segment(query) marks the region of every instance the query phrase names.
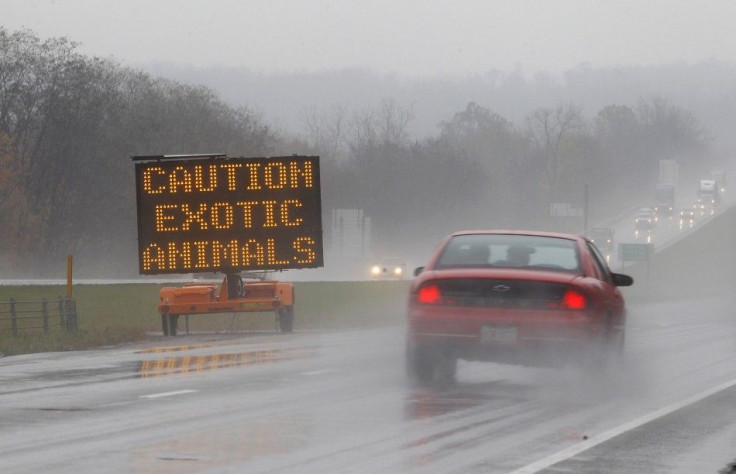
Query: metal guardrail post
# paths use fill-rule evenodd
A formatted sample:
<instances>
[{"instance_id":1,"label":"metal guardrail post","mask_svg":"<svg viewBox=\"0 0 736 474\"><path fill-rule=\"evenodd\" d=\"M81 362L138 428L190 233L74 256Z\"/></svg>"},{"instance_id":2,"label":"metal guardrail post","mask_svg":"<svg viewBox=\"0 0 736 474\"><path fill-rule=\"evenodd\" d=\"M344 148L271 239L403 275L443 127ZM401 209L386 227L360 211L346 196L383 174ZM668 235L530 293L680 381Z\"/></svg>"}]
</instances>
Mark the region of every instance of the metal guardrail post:
<instances>
[{"instance_id":1,"label":"metal guardrail post","mask_svg":"<svg viewBox=\"0 0 736 474\"><path fill-rule=\"evenodd\" d=\"M10 298L10 309L11 319L12 335L16 338L18 334L17 321L17 317L16 313L15 300L14 298Z\"/></svg>"},{"instance_id":2,"label":"metal guardrail post","mask_svg":"<svg viewBox=\"0 0 736 474\"><path fill-rule=\"evenodd\" d=\"M60 319L60 328L65 329L66 329L67 321L65 305L63 300L61 296L59 296L58 299L58 311Z\"/></svg>"},{"instance_id":3,"label":"metal guardrail post","mask_svg":"<svg viewBox=\"0 0 736 474\"><path fill-rule=\"evenodd\" d=\"M42 301L42 308L43 326L44 334L48 334L49 328L49 320L48 307L48 303L47 299L44 298Z\"/></svg>"},{"instance_id":4,"label":"metal guardrail post","mask_svg":"<svg viewBox=\"0 0 736 474\"><path fill-rule=\"evenodd\" d=\"M66 298L67 320L67 331L74 331L78 329L76 302L73 298Z\"/></svg>"}]
</instances>

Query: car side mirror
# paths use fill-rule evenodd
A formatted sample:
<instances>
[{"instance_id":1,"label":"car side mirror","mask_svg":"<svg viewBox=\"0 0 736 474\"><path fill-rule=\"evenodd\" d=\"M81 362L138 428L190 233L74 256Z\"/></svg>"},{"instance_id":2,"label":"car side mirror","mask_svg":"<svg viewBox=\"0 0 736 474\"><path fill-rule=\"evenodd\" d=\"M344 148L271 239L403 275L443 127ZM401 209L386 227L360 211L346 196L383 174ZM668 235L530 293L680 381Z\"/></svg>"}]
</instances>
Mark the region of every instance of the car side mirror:
<instances>
[{"instance_id":1,"label":"car side mirror","mask_svg":"<svg viewBox=\"0 0 736 474\"><path fill-rule=\"evenodd\" d=\"M414 276L418 276L424 269L424 267L422 266L415 268L414 273L413 271Z\"/></svg>"},{"instance_id":2,"label":"car side mirror","mask_svg":"<svg viewBox=\"0 0 736 474\"><path fill-rule=\"evenodd\" d=\"M613 282L615 286L629 286L633 285L634 280L631 276L623 274L616 273L612 273Z\"/></svg>"}]
</instances>

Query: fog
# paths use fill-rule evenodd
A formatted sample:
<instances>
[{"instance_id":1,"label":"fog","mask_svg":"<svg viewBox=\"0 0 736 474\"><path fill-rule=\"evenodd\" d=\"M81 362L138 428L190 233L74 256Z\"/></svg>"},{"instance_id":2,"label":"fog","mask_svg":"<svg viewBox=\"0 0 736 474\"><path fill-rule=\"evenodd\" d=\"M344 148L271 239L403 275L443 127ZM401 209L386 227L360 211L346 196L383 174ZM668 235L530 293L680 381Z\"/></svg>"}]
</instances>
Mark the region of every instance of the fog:
<instances>
[{"instance_id":1,"label":"fog","mask_svg":"<svg viewBox=\"0 0 736 474\"><path fill-rule=\"evenodd\" d=\"M726 0L699 3L656 0L644 3L633 0L607 1L565 0L546 2L487 0L465 0L453 3L442 0L357 0L349 2L279 0L268 2L221 0L215 6L204 0L130 0L124 3L111 3L101 10L94 0L3 0L3 25L10 29L30 28L45 38L65 36L80 42L84 53L106 58L111 57L134 66L162 61L207 68L211 66L248 67L260 73L315 71L355 68L409 76L467 76L491 70L562 73L587 63L597 68L627 67L678 62L693 63L710 59L736 61L736 47L730 37L736 6Z\"/></svg>"},{"instance_id":2,"label":"fog","mask_svg":"<svg viewBox=\"0 0 736 474\"><path fill-rule=\"evenodd\" d=\"M444 5L420 13L426 24L401 29L417 21L410 6L380 13L366 8L363 24L344 7L314 7L312 32L287 30L303 7L283 3L276 19L262 6L239 10L230 2L204 16L196 16L200 2L189 2L190 9L153 8L129 32L123 27L137 8L115 10L119 21L82 19L73 14L85 1L61 10L58 4L11 2L2 36L0 98L6 106L0 110L0 189L2 278L63 278L67 253L72 253L78 278L131 278L137 276L136 219L131 154L227 153L232 156L320 155L321 159L325 269L286 272L293 279L365 279L371 263L389 256L405 260L408 270L423 264L442 236L462 228L527 228L582 233L592 226L627 220L632 209L650 205L661 159L678 161L682 179L678 192L684 207L692 203L696 180L720 169L733 176L736 112L736 61L722 26L730 7L718 4L693 10L688 5L611 8L606 22L596 9L566 1L555 7L496 3L491 8L469 5L443 17ZM384 15L395 47L368 51L381 40L381 31L360 30L363 52L345 48L338 40L348 34L350 26L374 24ZM231 39L230 17L217 20L211 15L230 11L234 17L260 12L262 21ZM456 54L429 48L419 39L428 38L434 26L438 38L460 46ZM254 33L265 27L281 26L284 34L260 43ZM360 221L339 220L342 211L360 215ZM596 29L607 38L583 43ZM331 25L334 36L316 33L320 26ZM543 20L554 12L559 16L554 26ZM621 31L617 44L610 44L611 31ZM669 23L642 21L659 18L666 11ZM408 60L413 47L424 61ZM296 41L313 46L292 51ZM455 17L452 29L442 22Z\"/></svg>"},{"instance_id":3,"label":"fog","mask_svg":"<svg viewBox=\"0 0 736 474\"><path fill-rule=\"evenodd\" d=\"M736 140L731 127L736 94L733 78L736 73L736 63L709 59L690 63L682 62L660 63L626 67L594 67L588 62L560 72L529 71L519 67L510 70L492 69L465 75L455 74L420 76L378 72L364 68L339 68L319 71L263 74L246 67L205 67L161 61L144 64L142 68L154 74L193 84L203 84L218 92L227 102L256 108L278 128L304 133L304 111L311 108L326 111L339 105L352 112L374 108L384 99L389 98L412 110L412 120L407 126L411 138L419 140L437 134L439 125L472 101L485 106L513 122L519 123L529 111L539 107L552 107L562 103L573 103L581 107L586 116L591 117L608 104L631 105L640 97L661 96L693 112L716 140L714 145L717 152L724 154L736 148Z\"/></svg>"},{"instance_id":4,"label":"fog","mask_svg":"<svg viewBox=\"0 0 736 474\"><path fill-rule=\"evenodd\" d=\"M590 184L588 227L610 221L637 207L650 206L658 176L656 162L660 159L676 159L682 166L678 195L682 208L694 201L697 181L717 169L733 171L736 137L732 125L736 119L736 87L732 79L736 74L736 64L710 60L690 64L681 62L630 67L594 67L586 63L560 73L491 70L482 74L415 77L376 73L365 69L347 69L306 72L263 74L244 68L205 68L164 63L149 64L144 67L155 74L192 84L206 84L232 103L254 107L277 128L301 136L317 148L323 157L350 161L350 150L320 148L313 126L316 119L324 126L377 111L386 100L407 112L405 144L442 137L451 122L471 103L501 117L523 135L527 135L526 122L534 111L570 104L576 107L583 121L582 132L595 134L596 123L605 107L620 106L636 109L644 100L661 101L686 112L686 127L705 145L697 150L667 132L650 130L650 142L633 162L613 157L598 149L588 151L589 166L610 167L608 179L580 182L560 199L575 208L583 207L584 184ZM466 220L461 212L441 215L427 227L407 219L406 226L391 229L404 237L399 243L382 234L380 210L368 209L365 213L374 220L373 247L367 250L361 272L381 256L398 254L405 257L410 267L421 265L440 238L455 227L515 227L558 230L577 233L584 231L584 219L564 218L555 220L519 207L519 201L538 198L532 193L513 194L510 189L503 192L501 209L495 207L500 196L487 197L492 212L479 215L477 206ZM489 140L472 157L482 162L499 153L514 154L507 149L500 150ZM393 201L390 184L380 180L375 192L387 195L382 207ZM497 166L506 166L490 158L490 175L509 172ZM346 272L336 271L335 275L360 278L366 274L351 269ZM397 190L396 200L409 201L419 198ZM619 154L639 154L619 141ZM343 136L343 144L350 148L349 137ZM498 188L491 175L488 185ZM504 212L511 208L512 218ZM525 172L531 176L537 168Z\"/></svg>"},{"instance_id":5,"label":"fog","mask_svg":"<svg viewBox=\"0 0 736 474\"><path fill-rule=\"evenodd\" d=\"M331 302L333 322L315 331L311 325L325 318L297 313L304 323L294 334L273 338L270 315L263 338L250 323L213 334L209 330L161 342L157 335L148 343L177 347L173 358L245 354L266 346L277 351L309 347L310 356L236 369L196 373L196 377L133 378L130 373L105 389L105 377L165 359L141 348L30 360L19 373L9 372L9 429L22 432L23 448L9 452L16 466L85 464L94 473L99 459L122 470L142 457L151 456L151 470L184 462L196 468L398 471L408 457L416 470L501 472L643 418L733 378L733 288L736 287L736 42L732 41L736 3L563 1L272 1L270 2L0 0L0 283L63 282L68 254L73 255L75 283L145 281L155 283L195 279L195 273L139 276L136 183L131 155L225 153L245 157L319 155L325 267L307 270L287 270L275 276L282 281L369 280L371 265L391 256L404 264L403 290L375 299L363 293L359 304L349 294L316 297ZM427 386L407 382L401 362L405 357L406 292L413 268L424 265L444 235L465 228L548 230L581 234L600 226L616 231L610 268L634 277L634 286L620 288L627 306L625 358L594 374L576 365L555 369L460 361L457 379ZM621 262L617 245L646 242L634 235L632 218L637 209L652 206L664 159L677 162L675 219L657 223L650 262ZM680 209L692 208L699 180L723 170L729 181L714 215L696 216L693 227L677 225ZM187 383L187 397L165 406L137 399L179 393ZM636 447L657 463L661 433ZM705 451L694 433L670 424L666 432L688 437L691 449ZM54 387L79 396L58 397L35 386L48 375ZM162 451L213 454L176 458ZM574 462L604 462L588 452ZM101 389L92 389L75 377L88 377ZM59 445L59 432L74 434ZM205 332L206 345L191 343ZM231 333L249 334L240 344ZM313 285L331 293L333 285Z\"/></svg>"}]
</instances>

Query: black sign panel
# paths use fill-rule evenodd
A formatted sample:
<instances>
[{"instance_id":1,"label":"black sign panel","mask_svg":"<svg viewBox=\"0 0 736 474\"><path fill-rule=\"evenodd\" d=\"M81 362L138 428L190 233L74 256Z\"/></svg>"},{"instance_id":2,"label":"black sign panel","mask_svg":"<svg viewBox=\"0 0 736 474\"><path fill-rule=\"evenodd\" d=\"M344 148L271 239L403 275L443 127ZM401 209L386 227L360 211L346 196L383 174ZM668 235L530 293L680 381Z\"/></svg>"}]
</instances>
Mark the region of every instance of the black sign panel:
<instances>
[{"instance_id":1,"label":"black sign panel","mask_svg":"<svg viewBox=\"0 0 736 474\"><path fill-rule=\"evenodd\" d=\"M319 156L292 156L265 158L225 158L160 160L136 163L136 179L139 253L139 270L141 274L184 273L321 267L323 263Z\"/></svg>"}]
</instances>

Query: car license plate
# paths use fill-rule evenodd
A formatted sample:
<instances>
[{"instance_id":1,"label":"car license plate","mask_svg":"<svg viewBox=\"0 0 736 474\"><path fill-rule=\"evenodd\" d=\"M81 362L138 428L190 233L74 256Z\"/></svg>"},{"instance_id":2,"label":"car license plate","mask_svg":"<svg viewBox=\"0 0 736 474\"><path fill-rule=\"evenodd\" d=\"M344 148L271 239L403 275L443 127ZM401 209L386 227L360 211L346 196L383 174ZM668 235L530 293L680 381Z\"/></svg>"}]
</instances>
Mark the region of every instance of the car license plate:
<instances>
[{"instance_id":1,"label":"car license plate","mask_svg":"<svg viewBox=\"0 0 736 474\"><path fill-rule=\"evenodd\" d=\"M512 344L516 343L518 339L517 328L512 326L481 326L481 344Z\"/></svg>"}]
</instances>

